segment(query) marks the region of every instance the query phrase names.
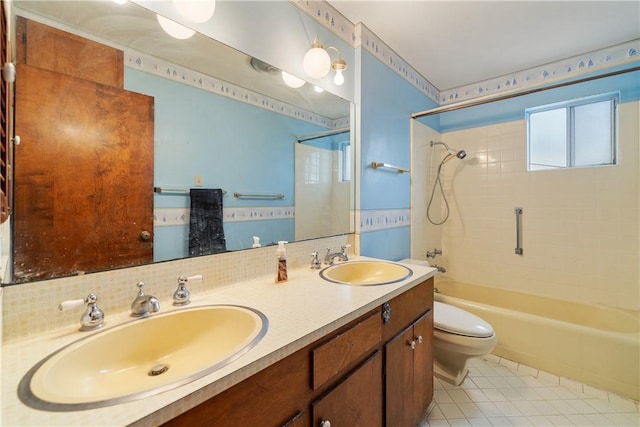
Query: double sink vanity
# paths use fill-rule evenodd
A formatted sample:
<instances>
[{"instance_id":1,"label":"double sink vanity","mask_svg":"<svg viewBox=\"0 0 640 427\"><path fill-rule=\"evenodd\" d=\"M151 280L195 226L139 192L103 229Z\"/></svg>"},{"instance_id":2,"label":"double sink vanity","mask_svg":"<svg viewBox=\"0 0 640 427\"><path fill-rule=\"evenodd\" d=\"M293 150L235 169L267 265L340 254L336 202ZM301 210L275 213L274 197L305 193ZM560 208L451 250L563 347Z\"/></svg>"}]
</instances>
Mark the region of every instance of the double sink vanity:
<instances>
[{"instance_id":1,"label":"double sink vanity","mask_svg":"<svg viewBox=\"0 0 640 427\"><path fill-rule=\"evenodd\" d=\"M288 282L276 285L271 275L205 292L192 289L192 303L183 308L165 305L158 313L132 321L128 313L110 314L108 325L96 332L58 331L3 346L3 359L13 369L3 374L3 422L7 425L82 425L88 422L92 425L190 425L341 426L411 426L418 422L432 400L433 268L361 258L318 270L303 268L290 269Z\"/></svg>"}]
</instances>

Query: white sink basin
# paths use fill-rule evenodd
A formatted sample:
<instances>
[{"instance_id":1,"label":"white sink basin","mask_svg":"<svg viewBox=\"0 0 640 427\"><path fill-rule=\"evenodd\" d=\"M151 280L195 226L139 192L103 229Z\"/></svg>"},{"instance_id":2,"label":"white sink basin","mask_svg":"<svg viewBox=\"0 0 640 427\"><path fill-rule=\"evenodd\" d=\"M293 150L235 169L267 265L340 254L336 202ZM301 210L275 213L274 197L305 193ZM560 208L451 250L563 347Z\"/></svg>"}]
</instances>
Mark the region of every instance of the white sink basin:
<instances>
[{"instance_id":1,"label":"white sink basin","mask_svg":"<svg viewBox=\"0 0 640 427\"><path fill-rule=\"evenodd\" d=\"M18 392L22 401L29 406L50 411L65 411L87 409L111 405L149 396L178 387L208 374L235 360L247 352L263 338L268 328L268 320L262 313L246 307L227 305L213 305L184 309L137 320L100 332L79 340L50 355L32 368L21 381Z\"/></svg>"},{"instance_id":2,"label":"white sink basin","mask_svg":"<svg viewBox=\"0 0 640 427\"><path fill-rule=\"evenodd\" d=\"M324 279L336 283L360 286L381 285L395 283L407 279L413 274L412 270L402 265L390 262L382 261L350 261L343 263L328 267L320 272L320 276Z\"/></svg>"}]
</instances>

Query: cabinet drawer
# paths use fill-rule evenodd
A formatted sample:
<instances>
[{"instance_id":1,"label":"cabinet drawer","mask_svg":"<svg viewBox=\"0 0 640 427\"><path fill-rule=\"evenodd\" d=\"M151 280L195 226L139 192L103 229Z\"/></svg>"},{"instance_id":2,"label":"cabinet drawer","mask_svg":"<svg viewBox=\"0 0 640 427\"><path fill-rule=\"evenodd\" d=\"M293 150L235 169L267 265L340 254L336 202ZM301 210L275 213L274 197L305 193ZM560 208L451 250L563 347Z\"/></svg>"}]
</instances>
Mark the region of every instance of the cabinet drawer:
<instances>
[{"instance_id":1,"label":"cabinet drawer","mask_svg":"<svg viewBox=\"0 0 640 427\"><path fill-rule=\"evenodd\" d=\"M346 369L350 364L362 356L369 350L379 344L382 338L382 322L379 311L376 312L342 333L334 337L329 341L315 348L311 351L312 363L312 387L314 391L328 380Z\"/></svg>"}]
</instances>

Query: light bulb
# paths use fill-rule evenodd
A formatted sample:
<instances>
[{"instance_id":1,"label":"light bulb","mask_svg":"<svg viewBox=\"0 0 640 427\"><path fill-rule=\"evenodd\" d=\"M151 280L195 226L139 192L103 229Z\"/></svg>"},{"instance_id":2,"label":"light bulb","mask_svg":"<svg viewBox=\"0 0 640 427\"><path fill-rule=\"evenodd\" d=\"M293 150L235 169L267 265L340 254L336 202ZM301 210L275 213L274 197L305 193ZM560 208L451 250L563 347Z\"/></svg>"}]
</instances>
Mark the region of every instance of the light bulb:
<instances>
[{"instance_id":1,"label":"light bulb","mask_svg":"<svg viewBox=\"0 0 640 427\"><path fill-rule=\"evenodd\" d=\"M156 15L158 22L165 32L171 36L177 39L187 39L194 35L195 31L175 22L164 17L160 15Z\"/></svg>"},{"instance_id":2,"label":"light bulb","mask_svg":"<svg viewBox=\"0 0 640 427\"><path fill-rule=\"evenodd\" d=\"M330 70L331 66L331 60L329 55L326 50L320 47L312 47L305 55L303 59L303 67L306 73L311 77L317 79L324 78Z\"/></svg>"},{"instance_id":3,"label":"light bulb","mask_svg":"<svg viewBox=\"0 0 640 427\"><path fill-rule=\"evenodd\" d=\"M286 85L292 88L298 88L304 85L305 81L287 73L283 70L281 73L283 81L284 81Z\"/></svg>"},{"instance_id":4,"label":"light bulb","mask_svg":"<svg viewBox=\"0 0 640 427\"><path fill-rule=\"evenodd\" d=\"M341 69L337 69L334 78L334 83L339 86L343 84L345 79L343 73Z\"/></svg>"},{"instance_id":5,"label":"light bulb","mask_svg":"<svg viewBox=\"0 0 640 427\"><path fill-rule=\"evenodd\" d=\"M213 15L215 11L215 0L173 0L173 4L180 14L182 16L192 22L197 23L202 23L208 21Z\"/></svg>"},{"instance_id":6,"label":"light bulb","mask_svg":"<svg viewBox=\"0 0 640 427\"><path fill-rule=\"evenodd\" d=\"M320 93L324 92L324 89L318 86L314 86L314 89L316 93Z\"/></svg>"}]
</instances>

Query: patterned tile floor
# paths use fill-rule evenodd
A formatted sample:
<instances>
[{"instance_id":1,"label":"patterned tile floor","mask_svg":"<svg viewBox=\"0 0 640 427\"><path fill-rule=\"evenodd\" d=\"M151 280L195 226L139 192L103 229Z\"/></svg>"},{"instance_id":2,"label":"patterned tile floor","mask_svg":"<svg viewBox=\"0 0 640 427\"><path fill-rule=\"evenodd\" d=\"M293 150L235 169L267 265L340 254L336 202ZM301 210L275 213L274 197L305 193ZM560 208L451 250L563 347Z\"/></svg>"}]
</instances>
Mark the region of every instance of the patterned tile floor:
<instances>
[{"instance_id":1,"label":"patterned tile floor","mask_svg":"<svg viewBox=\"0 0 640 427\"><path fill-rule=\"evenodd\" d=\"M476 359L471 362L469 375L459 387L434 378L434 406L419 427L464 426L596 426L605 427L640 426L640 408L637 402L523 365L491 355L481 359Z\"/></svg>"}]
</instances>

